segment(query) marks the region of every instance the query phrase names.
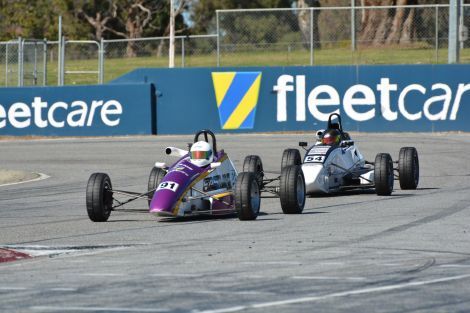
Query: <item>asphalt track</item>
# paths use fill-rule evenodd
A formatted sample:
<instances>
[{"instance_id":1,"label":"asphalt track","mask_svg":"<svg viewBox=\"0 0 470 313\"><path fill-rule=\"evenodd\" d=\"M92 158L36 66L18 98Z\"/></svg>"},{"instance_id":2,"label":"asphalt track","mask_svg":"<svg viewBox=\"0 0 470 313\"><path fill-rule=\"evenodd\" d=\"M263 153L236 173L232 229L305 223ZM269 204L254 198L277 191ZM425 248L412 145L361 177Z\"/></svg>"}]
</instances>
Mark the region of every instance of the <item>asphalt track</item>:
<instances>
[{"instance_id":1,"label":"asphalt track","mask_svg":"<svg viewBox=\"0 0 470 313\"><path fill-rule=\"evenodd\" d=\"M396 160L400 146L416 146L420 156L421 179L418 191L401 191L396 181L393 196L380 197L372 193L351 192L344 195L310 198L302 215L283 215L277 199L262 199L261 216L255 221L243 222L234 217L155 221L154 217L145 212L146 201L130 204L125 212L114 212L108 223L92 223L87 217L85 207L85 186L91 172L107 172L116 188L145 191L149 171L155 161L172 161L162 151L167 145L186 146L193 136L138 137L85 139L21 140L0 141L0 168L43 173L51 177L40 181L0 187L0 248L14 248L41 256L0 264L0 312L314 312L470 312L470 134L352 134L365 157L373 161L377 152L389 152ZM277 134L273 135L218 135L218 145L228 152L239 170L246 154L260 154L266 171L279 171L282 149L295 146L299 140L312 140L312 134Z\"/></svg>"}]
</instances>

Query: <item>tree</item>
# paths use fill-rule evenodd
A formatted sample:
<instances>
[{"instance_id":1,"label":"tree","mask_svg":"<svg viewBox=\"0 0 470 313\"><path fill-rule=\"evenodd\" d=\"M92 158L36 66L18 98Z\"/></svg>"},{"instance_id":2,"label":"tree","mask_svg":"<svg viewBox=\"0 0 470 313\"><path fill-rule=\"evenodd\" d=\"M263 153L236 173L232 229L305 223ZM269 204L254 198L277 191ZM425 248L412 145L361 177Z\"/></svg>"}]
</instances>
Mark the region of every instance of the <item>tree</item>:
<instances>
[{"instance_id":1,"label":"tree","mask_svg":"<svg viewBox=\"0 0 470 313\"><path fill-rule=\"evenodd\" d=\"M104 32L111 30L110 25L113 20L117 18L117 6L115 2L111 0L104 1L96 0L92 1L80 0L74 0L74 9L75 15L80 18L84 19L94 28L95 32L94 37L96 40L100 40L103 38Z\"/></svg>"},{"instance_id":2,"label":"tree","mask_svg":"<svg viewBox=\"0 0 470 313\"><path fill-rule=\"evenodd\" d=\"M400 7L395 9L369 9L363 10L363 14L361 18L361 26L358 38L362 45L372 45L370 46L383 45L406 44L412 43L425 36L421 34L429 33L429 29L434 28L433 24L423 18L423 10L419 10L415 8ZM361 4L365 6L377 6L392 5L403 6L421 4L425 4L448 3L448 1L440 0L431 1L409 0L361 0Z\"/></svg>"},{"instance_id":3,"label":"tree","mask_svg":"<svg viewBox=\"0 0 470 313\"><path fill-rule=\"evenodd\" d=\"M311 12L308 10L299 10L298 13L298 24L304 40L304 45L306 49L310 48L307 46L310 41L310 32L313 32L312 36L313 42L313 48L321 48L320 37L319 32L318 21L318 17L321 11L315 11L315 14L313 16L313 24L311 28L310 23L311 18L310 16ZM297 7L301 9L312 7L320 7L320 0L299 0L297 3Z\"/></svg>"}]
</instances>

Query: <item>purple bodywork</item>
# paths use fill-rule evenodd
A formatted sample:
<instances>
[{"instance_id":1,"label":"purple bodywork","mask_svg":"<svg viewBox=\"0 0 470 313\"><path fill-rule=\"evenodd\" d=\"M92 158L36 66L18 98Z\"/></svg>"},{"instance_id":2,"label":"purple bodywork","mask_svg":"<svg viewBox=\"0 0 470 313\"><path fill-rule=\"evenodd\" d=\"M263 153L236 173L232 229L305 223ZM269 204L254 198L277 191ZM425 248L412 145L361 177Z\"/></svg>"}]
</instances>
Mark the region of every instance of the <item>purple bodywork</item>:
<instances>
[{"instance_id":1,"label":"purple bodywork","mask_svg":"<svg viewBox=\"0 0 470 313\"><path fill-rule=\"evenodd\" d=\"M198 167L190 162L188 154L179 159L175 164L168 169L168 172L162 180L160 184L166 182L170 185L174 183L179 184L175 190L167 189L160 189L155 191L150 206L149 212L162 216L174 216L178 215L179 205L182 199L192 186L208 175L211 168L210 166L202 167ZM226 158L226 154L222 150L215 154L214 161L212 162L221 162Z\"/></svg>"}]
</instances>

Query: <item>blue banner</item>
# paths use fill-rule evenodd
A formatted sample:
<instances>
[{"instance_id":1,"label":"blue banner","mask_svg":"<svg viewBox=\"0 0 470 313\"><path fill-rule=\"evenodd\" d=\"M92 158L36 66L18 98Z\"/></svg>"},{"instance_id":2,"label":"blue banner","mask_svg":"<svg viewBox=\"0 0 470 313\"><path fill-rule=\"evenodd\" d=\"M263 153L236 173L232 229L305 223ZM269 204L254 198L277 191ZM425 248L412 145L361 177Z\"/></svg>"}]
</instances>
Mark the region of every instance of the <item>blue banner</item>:
<instances>
[{"instance_id":1,"label":"blue banner","mask_svg":"<svg viewBox=\"0 0 470 313\"><path fill-rule=\"evenodd\" d=\"M157 108L156 125L158 134L175 134L192 133L199 129L208 128L218 132L258 132L311 130L323 128L329 114L335 112L340 113L346 130L375 132L424 131L470 131L470 124L465 120L470 114L470 65L393 65L389 66L341 66L283 67L215 68L170 69L139 69L125 75L113 82L142 82L156 84Z\"/></svg>"},{"instance_id":2,"label":"blue banner","mask_svg":"<svg viewBox=\"0 0 470 313\"><path fill-rule=\"evenodd\" d=\"M156 133L155 124L155 90L151 84L134 83L130 84L88 86L1 88L0 89L0 135L90 136L123 135L136 134L152 134Z\"/></svg>"}]
</instances>

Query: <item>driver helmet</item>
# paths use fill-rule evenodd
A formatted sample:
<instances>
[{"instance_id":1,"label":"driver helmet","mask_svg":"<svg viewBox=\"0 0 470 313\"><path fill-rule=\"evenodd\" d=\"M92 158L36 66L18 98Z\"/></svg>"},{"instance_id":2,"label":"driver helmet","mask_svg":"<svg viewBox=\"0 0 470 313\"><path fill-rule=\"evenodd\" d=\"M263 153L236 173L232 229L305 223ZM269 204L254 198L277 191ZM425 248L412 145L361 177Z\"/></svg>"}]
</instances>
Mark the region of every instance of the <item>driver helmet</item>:
<instances>
[{"instance_id":1,"label":"driver helmet","mask_svg":"<svg viewBox=\"0 0 470 313\"><path fill-rule=\"evenodd\" d=\"M211 147L210 144L204 141L198 141L191 146L190 153L190 161L195 165L201 167L209 165L213 160L213 152Z\"/></svg>"},{"instance_id":2,"label":"driver helmet","mask_svg":"<svg viewBox=\"0 0 470 313\"><path fill-rule=\"evenodd\" d=\"M322 140L322 144L328 145L332 145L339 144L341 135L339 131L336 129L330 129L323 134Z\"/></svg>"}]
</instances>

